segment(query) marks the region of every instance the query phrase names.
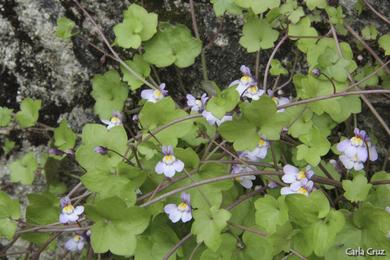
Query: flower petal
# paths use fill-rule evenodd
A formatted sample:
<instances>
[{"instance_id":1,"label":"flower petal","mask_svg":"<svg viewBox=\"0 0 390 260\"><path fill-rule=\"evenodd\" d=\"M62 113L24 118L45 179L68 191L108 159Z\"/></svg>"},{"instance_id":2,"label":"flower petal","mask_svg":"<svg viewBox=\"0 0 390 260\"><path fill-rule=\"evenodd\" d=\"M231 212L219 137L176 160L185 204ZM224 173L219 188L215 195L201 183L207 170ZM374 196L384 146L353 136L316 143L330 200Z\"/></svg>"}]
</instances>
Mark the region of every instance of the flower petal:
<instances>
[{"instance_id":1,"label":"flower petal","mask_svg":"<svg viewBox=\"0 0 390 260\"><path fill-rule=\"evenodd\" d=\"M164 173L165 165L164 163L160 161L160 162L157 163L155 167L155 172L159 174L160 174Z\"/></svg>"},{"instance_id":2,"label":"flower petal","mask_svg":"<svg viewBox=\"0 0 390 260\"><path fill-rule=\"evenodd\" d=\"M187 212L183 212L181 218L182 222L184 223L190 221L192 219L192 215L191 211L185 211Z\"/></svg>"},{"instance_id":3,"label":"flower petal","mask_svg":"<svg viewBox=\"0 0 390 260\"><path fill-rule=\"evenodd\" d=\"M283 168L283 172L286 174L294 174L294 175L298 174L299 170L299 169L289 164L285 165Z\"/></svg>"},{"instance_id":4,"label":"flower petal","mask_svg":"<svg viewBox=\"0 0 390 260\"><path fill-rule=\"evenodd\" d=\"M174 163L173 164L174 169L178 172L179 172L183 171L184 167L184 163L180 160L176 159Z\"/></svg>"},{"instance_id":5,"label":"flower petal","mask_svg":"<svg viewBox=\"0 0 390 260\"><path fill-rule=\"evenodd\" d=\"M74 213L78 215L81 215L84 211L84 207L82 206L78 206L74 209Z\"/></svg>"}]
</instances>

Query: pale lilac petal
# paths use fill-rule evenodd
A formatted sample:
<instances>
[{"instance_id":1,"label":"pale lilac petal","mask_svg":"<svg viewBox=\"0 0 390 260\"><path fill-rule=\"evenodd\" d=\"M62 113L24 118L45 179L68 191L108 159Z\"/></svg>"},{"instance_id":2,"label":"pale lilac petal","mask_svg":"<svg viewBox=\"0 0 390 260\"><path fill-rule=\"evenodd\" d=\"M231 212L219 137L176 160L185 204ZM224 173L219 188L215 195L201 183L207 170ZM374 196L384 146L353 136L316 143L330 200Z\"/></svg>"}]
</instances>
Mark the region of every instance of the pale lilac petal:
<instances>
[{"instance_id":1,"label":"pale lilac petal","mask_svg":"<svg viewBox=\"0 0 390 260\"><path fill-rule=\"evenodd\" d=\"M249 69L250 68L244 65L241 65L240 67L240 71L245 75L251 76L251 70Z\"/></svg>"},{"instance_id":2,"label":"pale lilac petal","mask_svg":"<svg viewBox=\"0 0 390 260\"><path fill-rule=\"evenodd\" d=\"M175 170L173 165L165 165L164 174L167 177L172 177L174 176L176 171Z\"/></svg>"},{"instance_id":3,"label":"pale lilac petal","mask_svg":"<svg viewBox=\"0 0 390 260\"><path fill-rule=\"evenodd\" d=\"M183 212L181 218L182 222L184 223L190 221L192 219L192 215L191 211L185 211L187 212Z\"/></svg>"},{"instance_id":4,"label":"pale lilac petal","mask_svg":"<svg viewBox=\"0 0 390 260\"><path fill-rule=\"evenodd\" d=\"M365 162L367 160L368 156L367 148L365 144L364 145L356 148L357 153L356 154L359 161Z\"/></svg>"},{"instance_id":5,"label":"pale lilac petal","mask_svg":"<svg viewBox=\"0 0 390 260\"><path fill-rule=\"evenodd\" d=\"M173 164L174 169L178 172L179 172L183 171L184 167L184 163L180 160L176 159L174 163Z\"/></svg>"},{"instance_id":6,"label":"pale lilac petal","mask_svg":"<svg viewBox=\"0 0 390 260\"><path fill-rule=\"evenodd\" d=\"M308 181L306 185L306 190L307 188L308 192L312 191L313 189L314 184L313 181Z\"/></svg>"},{"instance_id":7,"label":"pale lilac petal","mask_svg":"<svg viewBox=\"0 0 390 260\"><path fill-rule=\"evenodd\" d=\"M142 98L146 100L151 101L155 100L154 95L154 90L150 89L144 89L146 90L142 90L141 95Z\"/></svg>"},{"instance_id":8,"label":"pale lilac petal","mask_svg":"<svg viewBox=\"0 0 390 260\"><path fill-rule=\"evenodd\" d=\"M369 157L371 158L368 158L372 161L376 161L378 158L378 154L376 149L375 146L371 145L369 147Z\"/></svg>"},{"instance_id":9,"label":"pale lilac petal","mask_svg":"<svg viewBox=\"0 0 390 260\"><path fill-rule=\"evenodd\" d=\"M190 203L190 194L189 194L185 192L184 192L182 193L181 194L181 200L187 204L188 206Z\"/></svg>"},{"instance_id":10,"label":"pale lilac petal","mask_svg":"<svg viewBox=\"0 0 390 260\"><path fill-rule=\"evenodd\" d=\"M357 128L355 128L354 131L355 136L356 136L360 135L360 130Z\"/></svg>"},{"instance_id":11,"label":"pale lilac petal","mask_svg":"<svg viewBox=\"0 0 390 260\"><path fill-rule=\"evenodd\" d=\"M212 115L212 113L205 110L202 112L202 116L207 120L210 125L215 125L215 124L218 119Z\"/></svg>"},{"instance_id":12,"label":"pale lilac petal","mask_svg":"<svg viewBox=\"0 0 390 260\"><path fill-rule=\"evenodd\" d=\"M80 240L82 241L80 241L77 243L77 247L78 251L81 251L83 249L84 245L84 241Z\"/></svg>"},{"instance_id":13,"label":"pale lilac petal","mask_svg":"<svg viewBox=\"0 0 390 260\"><path fill-rule=\"evenodd\" d=\"M278 98L278 105L284 105L290 102L291 101L287 98L285 97L282 97Z\"/></svg>"},{"instance_id":14,"label":"pale lilac petal","mask_svg":"<svg viewBox=\"0 0 390 260\"><path fill-rule=\"evenodd\" d=\"M339 158L340 160L343 164L346 169L352 169L354 167L354 163L348 156L344 155L340 155Z\"/></svg>"},{"instance_id":15,"label":"pale lilac petal","mask_svg":"<svg viewBox=\"0 0 390 260\"><path fill-rule=\"evenodd\" d=\"M353 157L357 154L357 147L353 146L354 145L351 145L347 146L344 152L347 156L352 158Z\"/></svg>"},{"instance_id":16,"label":"pale lilac petal","mask_svg":"<svg viewBox=\"0 0 390 260\"><path fill-rule=\"evenodd\" d=\"M266 157L268 149L268 147L261 147L263 148L258 148L259 150L257 154L257 157L261 158L259 159L264 159Z\"/></svg>"},{"instance_id":17,"label":"pale lilac petal","mask_svg":"<svg viewBox=\"0 0 390 260\"><path fill-rule=\"evenodd\" d=\"M355 162L353 167L354 169L354 170L358 171L363 169L364 168L364 164L362 162L358 161L356 162Z\"/></svg>"},{"instance_id":18,"label":"pale lilac petal","mask_svg":"<svg viewBox=\"0 0 390 260\"><path fill-rule=\"evenodd\" d=\"M171 146L163 146L162 149L162 151L164 155L168 155L168 154L172 155L174 154L173 151L173 147Z\"/></svg>"},{"instance_id":19,"label":"pale lilac petal","mask_svg":"<svg viewBox=\"0 0 390 260\"><path fill-rule=\"evenodd\" d=\"M68 222L68 218L66 214L62 213L61 213L59 217L59 222L63 224L69 223Z\"/></svg>"},{"instance_id":20,"label":"pale lilac petal","mask_svg":"<svg viewBox=\"0 0 390 260\"><path fill-rule=\"evenodd\" d=\"M74 213L78 215L81 215L84 211L84 207L82 206L78 206L74 209Z\"/></svg>"},{"instance_id":21,"label":"pale lilac petal","mask_svg":"<svg viewBox=\"0 0 390 260\"><path fill-rule=\"evenodd\" d=\"M288 164L283 167L283 172L286 174L294 174L294 175L298 174L299 170L299 169L291 165Z\"/></svg>"},{"instance_id":22,"label":"pale lilac petal","mask_svg":"<svg viewBox=\"0 0 390 260\"><path fill-rule=\"evenodd\" d=\"M236 88L236 89L240 96L241 96L248 87L250 85L246 84L240 82Z\"/></svg>"},{"instance_id":23,"label":"pale lilac petal","mask_svg":"<svg viewBox=\"0 0 390 260\"><path fill-rule=\"evenodd\" d=\"M287 195L295 193L295 192L290 189L290 187L283 187L282 189L281 187L280 193L281 191L281 195Z\"/></svg>"},{"instance_id":24,"label":"pale lilac petal","mask_svg":"<svg viewBox=\"0 0 390 260\"><path fill-rule=\"evenodd\" d=\"M177 207L177 205L173 204L167 204L164 208L164 212L167 214L171 214L176 211L178 210Z\"/></svg>"},{"instance_id":25,"label":"pale lilac petal","mask_svg":"<svg viewBox=\"0 0 390 260\"><path fill-rule=\"evenodd\" d=\"M232 116L224 116L221 120L217 121L217 124L218 126L223 123L227 121L231 121L232 120Z\"/></svg>"},{"instance_id":26,"label":"pale lilac petal","mask_svg":"<svg viewBox=\"0 0 390 260\"><path fill-rule=\"evenodd\" d=\"M160 174L164 173L165 165L164 163L160 161L160 163L159 161L155 167L155 172L159 174Z\"/></svg>"},{"instance_id":27,"label":"pale lilac petal","mask_svg":"<svg viewBox=\"0 0 390 260\"><path fill-rule=\"evenodd\" d=\"M346 147L351 146L350 140L348 139L346 139L337 144L337 150L341 152L343 152L348 148Z\"/></svg>"},{"instance_id":28,"label":"pale lilac petal","mask_svg":"<svg viewBox=\"0 0 390 260\"><path fill-rule=\"evenodd\" d=\"M110 125L111 123L111 121L109 120L101 119L101 122L107 125Z\"/></svg>"},{"instance_id":29,"label":"pale lilac petal","mask_svg":"<svg viewBox=\"0 0 390 260\"><path fill-rule=\"evenodd\" d=\"M240 184L245 188L248 189L252 188L253 185L252 180L245 178L241 178L240 180Z\"/></svg>"},{"instance_id":30,"label":"pale lilac petal","mask_svg":"<svg viewBox=\"0 0 390 260\"><path fill-rule=\"evenodd\" d=\"M79 218L79 217L74 211L72 214L68 214L67 216L68 220L68 222L76 222Z\"/></svg>"},{"instance_id":31,"label":"pale lilac petal","mask_svg":"<svg viewBox=\"0 0 390 260\"><path fill-rule=\"evenodd\" d=\"M181 218L182 216L182 212L181 212L178 210L174 211L172 211L169 215L169 219L174 223L178 222Z\"/></svg>"},{"instance_id":32,"label":"pale lilac petal","mask_svg":"<svg viewBox=\"0 0 390 260\"><path fill-rule=\"evenodd\" d=\"M288 173L290 174L284 174L282 177L283 182L286 183L290 183L288 184L295 182L296 180L296 175L294 174Z\"/></svg>"},{"instance_id":33,"label":"pale lilac petal","mask_svg":"<svg viewBox=\"0 0 390 260\"><path fill-rule=\"evenodd\" d=\"M72 238L70 239L66 242L64 246L66 250L67 249L69 251L73 252L77 251L78 243Z\"/></svg>"},{"instance_id":34,"label":"pale lilac petal","mask_svg":"<svg viewBox=\"0 0 390 260\"><path fill-rule=\"evenodd\" d=\"M236 81L231 82L228 87L230 87L235 86L240 84L240 80L234 80Z\"/></svg>"},{"instance_id":35,"label":"pale lilac petal","mask_svg":"<svg viewBox=\"0 0 390 260\"><path fill-rule=\"evenodd\" d=\"M290 185L290 189L293 191L297 191L302 187L303 183L301 182L295 182Z\"/></svg>"}]
</instances>

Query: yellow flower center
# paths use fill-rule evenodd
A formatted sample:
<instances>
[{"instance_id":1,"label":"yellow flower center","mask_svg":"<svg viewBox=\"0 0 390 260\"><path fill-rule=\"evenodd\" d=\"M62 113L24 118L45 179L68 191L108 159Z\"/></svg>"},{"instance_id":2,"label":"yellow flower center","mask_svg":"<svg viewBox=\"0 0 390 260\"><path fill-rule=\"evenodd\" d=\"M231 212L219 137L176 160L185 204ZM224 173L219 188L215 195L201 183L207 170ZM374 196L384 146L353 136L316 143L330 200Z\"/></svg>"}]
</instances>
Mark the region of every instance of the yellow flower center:
<instances>
[{"instance_id":1,"label":"yellow flower center","mask_svg":"<svg viewBox=\"0 0 390 260\"><path fill-rule=\"evenodd\" d=\"M305 171L299 171L297 175L297 179L300 180L304 179L305 177L306 179L306 175Z\"/></svg>"},{"instance_id":2,"label":"yellow flower center","mask_svg":"<svg viewBox=\"0 0 390 260\"><path fill-rule=\"evenodd\" d=\"M241 177L235 177L234 179L239 182L241 181Z\"/></svg>"},{"instance_id":3,"label":"yellow flower center","mask_svg":"<svg viewBox=\"0 0 390 260\"><path fill-rule=\"evenodd\" d=\"M163 96L161 91L159 90L155 90L153 93L153 95L157 98L161 98Z\"/></svg>"},{"instance_id":4,"label":"yellow flower center","mask_svg":"<svg viewBox=\"0 0 390 260\"><path fill-rule=\"evenodd\" d=\"M266 141L264 139L260 138L258 142L258 146L261 147L265 146L266 145Z\"/></svg>"},{"instance_id":5,"label":"yellow flower center","mask_svg":"<svg viewBox=\"0 0 390 260\"><path fill-rule=\"evenodd\" d=\"M112 117L110 121L112 122L110 123L120 123L121 122L120 118L113 116L115 117Z\"/></svg>"},{"instance_id":6,"label":"yellow flower center","mask_svg":"<svg viewBox=\"0 0 390 260\"><path fill-rule=\"evenodd\" d=\"M163 162L166 164L170 164L174 162L175 160L175 156L171 155L165 155L163 158Z\"/></svg>"},{"instance_id":7,"label":"yellow flower center","mask_svg":"<svg viewBox=\"0 0 390 260\"><path fill-rule=\"evenodd\" d=\"M75 235L73 238L74 241L80 241L81 240L81 236L79 235Z\"/></svg>"},{"instance_id":8,"label":"yellow flower center","mask_svg":"<svg viewBox=\"0 0 390 260\"><path fill-rule=\"evenodd\" d=\"M272 97L272 99L277 106L279 103L279 101L277 97Z\"/></svg>"},{"instance_id":9,"label":"yellow flower center","mask_svg":"<svg viewBox=\"0 0 390 260\"><path fill-rule=\"evenodd\" d=\"M73 205L69 204L67 205L63 208L63 212L67 214L69 214L73 213L74 209Z\"/></svg>"},{"instance_id":10,"label":"yellow flower center","mask_svg":"<svg viewBox=\"0 0 390 260\"><path fill-rule=\"evenodd\" d=\"M248 92L252 94L256 94L258 90L257 86L252 86L248 88Z\"/></svg>"},{"instance_id":11,"label":"yellow flower center","mask_svg":"<svg viewBox=\"0 0 390 260\"><path fill-rule=\"evenodd\" d=\"M178 209L181 211L185 211L188 210L189 206L184 202L182 202L178 205Z\"/></svg>"},{"instance_id":12,"label":"yellow flower center","mask_svg":"<svg viewBox=\"0 0 390 260\"><path fill-rule=\"evenodd\" d=\"M200 100L196 100L195 103L198 107L202 107L202 102Z\"/></svg>"},{"instance_id":13,"label":"yellow flower center","mask_svg":"<svg viewBox=\"0 0 390 260\"><path fill-rule=\"evenodd\" d=\"M308 190L303 187L301 187L300 189L299 187L298 193L305 194L305 195L308 194Z\"/></svg>"},{"instance_id":14,"label":"yellow flower center","mask_svg":"<svg viewBox=\"0 0 390 260\"><path fill-rule=\"evenodd\" d=\"M252 80L250 76L244 75L246 76L241 77L240 81L243 83L247 83L251 81Z\"/></svg>"},{"instance_id":15,"label":"yellow flower center","mask_svg":"<svg viewBox=\"0 0 390 260\"><path fill-rule=\"evenodd\" d=\"M356 137L352 137L351 140L352 145L357 146L362 146L364 142L362 138L355 136Z\"/></svg>"}]
</instances>

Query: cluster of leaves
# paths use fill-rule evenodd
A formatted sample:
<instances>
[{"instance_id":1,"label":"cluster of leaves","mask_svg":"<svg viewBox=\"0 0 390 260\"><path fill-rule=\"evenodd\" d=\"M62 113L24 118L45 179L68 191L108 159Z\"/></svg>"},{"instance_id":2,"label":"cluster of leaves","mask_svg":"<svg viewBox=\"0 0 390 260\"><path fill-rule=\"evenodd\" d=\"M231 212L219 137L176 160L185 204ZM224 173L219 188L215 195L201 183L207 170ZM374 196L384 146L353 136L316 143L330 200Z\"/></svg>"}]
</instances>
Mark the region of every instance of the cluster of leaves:
<instances>
[{"instance_id":1,"label":"cluster of leaves","mask_svg":"<svg viewBox=\"0 0 390 260\"><path fill-rule=\"evenodd\" d=\"M29 194L25 217L20 215L19 202L0 192L0 234L11 240L15 234L18 222L28 226L40 226L49 230L57 222L60 211L59 200L69 190L62 181L63 175L75 176L71 169L63 169L63 163L74 163L84 193L79 194L86 208L85 217L80 223L83 227L90 225L90 245L95 253L106 253L138 259L162 259L171 251L171 259L280 259L290 253L311 259L344 259L346 248L367 247L384 249L390 252L388 233L390 229L390 215L385 209L390 203L390 184L372 185L373 181L390 179L388 172L345 171L327 162L328 158L336 158L337 152L332 145L330 136L335 127L361 111L361 99L357 96L343 96L281 108L274 98L265 94L258 100L249 102L241 98L233 86L216 93L208 101L205 109L219 119L228 113L233 119L218 126L210 125L200 114L183 109L169 95L156 102L140 101L138 119L109 129L101 124L86 124L79 135L73 132L64 119L54 131L50 146L60 153L45 155L38 161L34 152L29 152L10 163L11 181L31 186L38 171L43 171L47 181L46 192ZM332 23L339 34L345 34L342 8L329 6L326 0L285 1L273 0L211 0L217 17L226 13L244 16L245 23L239 43L250 53L274 48L277 40L286 34L307 63L308 72L291 75L297 99L302 100L326 96L349 89L350 74L355 80L361 80L374 71L378 65L366 64L358 69L350 43L342 41L338 44L332 37L320 37L314 22ZM131 4L124 13L122 22L114 26L115 46L131 50L133 57L122 62L117 70L113 69L93 77L91 96L95 99L94 112L100 119L109 120L115 111L119 111L129 118L125 106L130 90L134 92L149 82L152 66L185 68L193 64L202 50L202 44L185 25L159 22L157 14L148 12L138 4ZM280 188L266 188L272 179L280 183L279 179L265 174L257 179L255 183L263 186L264 197L256 198L261 191L247 193L230 175L232 154L255 149L261 135L271 142L271 151L255 169L280 176L279 168L288 162L302 168L310 164L318 176L324 179L331 175L330 182L317 183L319 189L308 196L297 194L285 196L280 195ZM0 127L26 129L36 126L42 101L26 98L21 103L19 111L15 114L11 109L0 107ZM178 178L166 179L155 173L155 166L162 158L161 145L172 145L176 157L184 162L185 168ZM190 193L193 223L171 224L164 211L164 205L179 202L179 194L182 190ZM75 25L71 20L64 18L58 20L57 37L70 40ZM22 238L36 245L46 246L50 234L42 232L24 232ZM270 75L277 77L287 76L289 72L282 61L273 58L270 62ZM375 41L379 34L374 25L367 25L361 32L363 39ZM374 86L389 79L382 73L362 83L358 87ZM389 55L389 35L381 35L377 43ZM172 250L185 235L189 241L176 251ZM7 154L13 149L12 141L7 140L3 148ZM318 68L322 74L316 76L309 72ZM105 153L96 152L96 147L104 147Z\"/></svg>"}]
</instances>

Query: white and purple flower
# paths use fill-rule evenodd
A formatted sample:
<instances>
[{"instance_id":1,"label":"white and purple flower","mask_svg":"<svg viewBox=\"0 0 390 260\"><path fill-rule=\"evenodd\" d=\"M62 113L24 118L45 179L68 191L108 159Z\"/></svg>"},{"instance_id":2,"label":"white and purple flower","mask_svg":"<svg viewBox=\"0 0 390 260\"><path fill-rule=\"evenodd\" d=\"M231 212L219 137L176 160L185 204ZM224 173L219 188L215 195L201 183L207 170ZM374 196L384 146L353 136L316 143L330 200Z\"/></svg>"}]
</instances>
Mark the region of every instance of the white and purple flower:
<instances>
[{"instance_id":1,"label":"white and purple flower","mask_svg":"<svg viewBox=\"0 0 390 260\"><path fill-rule=\"evenodd\" d=\"M253 162L258 161L265 158L266 157L269 146L269 142L263 137L260 137L260 138L257 145L255 149L251 151L245 151L240 154L240 157L248 160Z\"/></svg>"},{"instance_id":2,"label":"white and purple flower","mask_svg":"<svg viewBox=\"0 0 390 260\"><path fill-rule=\"evenodd\" d=\"M147 89L142 91L141 93L141 97L149 102L155 103L164 98L168 93L168 92L166 89L165 91L166 85L167 84L163 83L157 88L159 89Z\"/></svg>"},{"instance_id":3,"label":"white and purple flower","mask_svg":"<svg viewBox=\"0 0 390 260\"><path fill-rule=\"evenodd\" d=\"M164 207L164 210L166 214L168 214L170 220L174 223L178 222L180 220L185 223L186 222L190 221L192 218L192 210L190 202L190 194L183 192L181 195L181 203L177 205L175 204L169 204Z\"/></svg>"},{"instance_id":4,"label":"white and purple flower","mask_svg":"<svg viewBox=\"0 0 390 260\"><path fill-rule=\"evenodd\" d=\"M76 235L66 241L65 245L64 245L66 250L73 252L78 252L82 251L83 247L84 247L85 241L84 237L80 235Z\"/></svg>"},{"instance_id":5,"label":"white and purple flower","mask_svg":"<svg viewBox=\"0 0 390 260\"><path fill-rule=\"evenodd\" d=\"M368 136L364 130L360 130L357 128L355 128L354 131L355 136L349 139L346 139L337 144L337 150L343 154L339 158L345 167L345 168L350 169L354 168L356 170L360 170L364 168L364 164L367 160L374 161L378 159L378 154L374 145L372 145L370 141Z\"/></svg>"},{"instance_id":6,"label":"white and purple flower","mask_svg":"<svg viewBox=\"0 0 390 260\"><path fill-rule=\"evenodd\" d=\"M172 177L174 176L176 172L182 172L184 168L184 164L181 160L177 159L174 155L173 148L172 146L162 146L162 151L164 155L163 159L159 162L156 164L155 169L156 173L160 174L164 174L167 177Z\"/></svg>"},{"instance_id":7,"label":"white and purple flower","mask_svg":"<svg viewBox=\"0 0 390 260\"><path fill-rule=\"evenodd\" d=\"M314 183L311 181L305 178L300 181L298 181L291 183L289 187L283 187L281 190L281 195L298 194L302 194L308 196L313 190Z\"/></svg>"},{"instance_id":8,"label":"white and purple flower","mask_svg":"<svg viewBox=\"0 0 390 260\"><path fill-rule=\"evenodd\" d=\"M187 104L191 109L191 111L196 112L200 112L204 110L205 108L206 103L208 99L206 92L201 97L200 99L196 99L195 97L190 94L187 94L186 96L187 100Z\"/></svg>"},{"instance_id":9,"label":"white and purple flower","mask_svg":"<svg viewBox=\"0 0 390 260\"><path fill-rule=\"evenodd\" d=\"M263 95L265 91L262 89L258 88L257 84L258 83L254 82L250 84L243 93L242 96L245 97L249 98L253 100L259 100L262 95Z\"/></svg>"},{"instance_id":10,"label":"white and purple flower","mask_svg":"<svg viewBox=\"0 0 390 260\"><path fill-rule=\"evenodd\" d=\"M105 123L103 124L107 125L107 129L110 129L116 126L119 126L123 124L122 121L123 117L121 113L119 112L113 112L110 120L101 119L102 123Z\"/></svg>"},{"instance_id":11,"label":"white and purple flower","mask_svg":"<svg viewBox=\"0 0 390 260\"><path fill-rule=\"evenodd\" d=\"M275 103L277 107L278 106L284 105L290 102L290 99L285 97L278 97L274 96L274 94L272 90L268 90L267 93L272 99ZM276 111L278 112L282 112L286 109L280 109L278 110Z\"/></svg>"},{"instance_id":12,"label":"white and purple flower","mask_svg":"<svg viewBox=\"0 0 390 260\"><path fill-rule=\"evenodd\" d=\"M304 180L310 180L314 173L313 171L309 165L304 169L306 170L300 170L297 168L291 165L288 164L283 167L284 176L283 174L282 178L283 182L289 184L295 183L296 182L300 182Z\"/></svg>"},{"instance_id":13,"label":"white and purple flower","mask_svg":"<svg viewBox=\"0 0 390 260\"><path fill-rule=\"evenodd\" d=\"M232 120L232 116L228 115L223 116L221 119L218 118L212 114L212 113L205 110L202 112L202 116L207 120L210 125L214 125L217 124L218 126L224 122L226 121L230 121Z\"/></svg>"},{"instance_id":14,"label":"white and purple flower","mask_svg":"<svg viewBox=\"0 0 390 260\"><path fill-rule=\"evenodd\" d=\"M75 207L71 204L69 197L65 197L60 200L60 203L62 210L59 217L59 222L63 224L78 222L79 217L84 211L84 207L83 206L79 206Z\"/></svg>"},{"instance_id":15,"label":"white and purple flower","mask_svg":"<svg viewBox=\"0 0 390 260\"><path fill-rule=\"evenodd\" d=\"M243 65L241 65L240 70L242 72L243 76L238 80L233 81L229 86L230 87L236 87L236 89L238 92L240 96L244 93L244 91L254 83L256 84L254 78L253 78L250 70L247 66Z\"/></svg>"},{"instance_id":16,"label":"white and purple flower","mask_svg":"<svg viewBox=\"0 0 390 260\"><path fill-rule=\"evenodd\" d=\"M248 175L250 176L241 176L235 177L235 180L239 182L244 188L248 189L252 188L253 184L253 182L256 178L256 176L252 175ZM231 173L232 175L236 175L242 173L247 173L253 171L252 169L246 166L238 165L233 165L232 168Z\"/></svg>"}]
</instances>

